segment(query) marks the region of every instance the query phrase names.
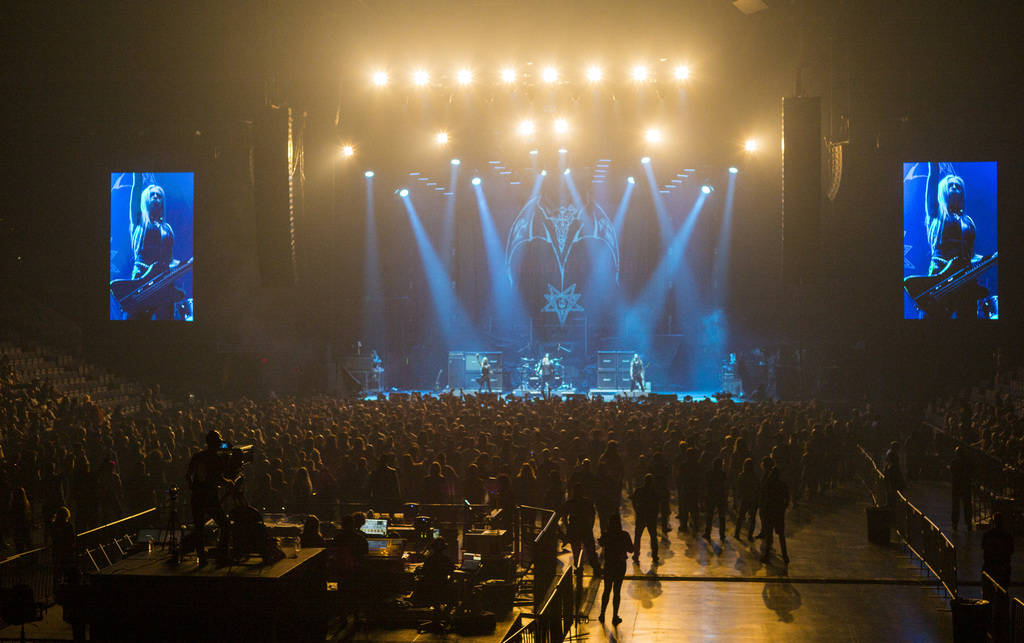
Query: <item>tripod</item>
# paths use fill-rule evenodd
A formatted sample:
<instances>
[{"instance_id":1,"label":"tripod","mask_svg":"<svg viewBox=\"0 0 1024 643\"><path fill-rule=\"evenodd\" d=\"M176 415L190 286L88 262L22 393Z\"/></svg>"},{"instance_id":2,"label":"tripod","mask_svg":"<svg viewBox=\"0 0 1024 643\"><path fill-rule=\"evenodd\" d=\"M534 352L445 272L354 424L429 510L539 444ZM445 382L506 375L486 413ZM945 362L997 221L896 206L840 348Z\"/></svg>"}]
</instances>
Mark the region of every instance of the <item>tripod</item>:
<instances>
[{"instance_id":1,"label":"tripod","mask_svg":"<svg viewBox=\"0 0 1024 643\"><path fill-rule=\"evenodd\" d=\"M177 486L172 486L168 491L168 517L165 526L159 535L159 543L161 547L170 552L172 561L176 564L180 563L182 559L182 552L181 543L179 539L179 534L181 527L178 510L178 494L179 490Z\"/></svg>"}]
</instances>

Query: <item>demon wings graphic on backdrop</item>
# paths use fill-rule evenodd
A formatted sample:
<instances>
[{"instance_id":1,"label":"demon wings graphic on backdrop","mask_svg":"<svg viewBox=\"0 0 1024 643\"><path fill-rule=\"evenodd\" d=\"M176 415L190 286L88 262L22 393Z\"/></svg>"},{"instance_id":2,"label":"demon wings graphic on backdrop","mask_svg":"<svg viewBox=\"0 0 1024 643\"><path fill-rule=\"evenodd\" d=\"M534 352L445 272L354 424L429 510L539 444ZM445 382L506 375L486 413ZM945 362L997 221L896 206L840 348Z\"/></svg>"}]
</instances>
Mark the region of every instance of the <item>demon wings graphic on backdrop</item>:
<instances>
[{"instance_id":1,"label":"demon wings graphic on backdrop","mask_svg":"<svg viewBox=\"0 0 1024 643\"><path fill-rule=\"evenodd\" d=\"M555 313L563 326L569 313L585 310L580 303L583 293L576 291L576 283L566 284L566 267L575 246L588 239L599 241L610 251L615 281L618 282L620 262L618 241L613 223L598 204L564 203L555 207L542 202L542 198L538 196L528 201L515 218L509 232L506 248L506 269L510 284L515 285L513 262L519 252L524 251L528 245L534 242L546 244L551 248L558 270L558 286L548 282L547 292L542 294L546 302L541 311Z\"/></svg>"}]
</instances>

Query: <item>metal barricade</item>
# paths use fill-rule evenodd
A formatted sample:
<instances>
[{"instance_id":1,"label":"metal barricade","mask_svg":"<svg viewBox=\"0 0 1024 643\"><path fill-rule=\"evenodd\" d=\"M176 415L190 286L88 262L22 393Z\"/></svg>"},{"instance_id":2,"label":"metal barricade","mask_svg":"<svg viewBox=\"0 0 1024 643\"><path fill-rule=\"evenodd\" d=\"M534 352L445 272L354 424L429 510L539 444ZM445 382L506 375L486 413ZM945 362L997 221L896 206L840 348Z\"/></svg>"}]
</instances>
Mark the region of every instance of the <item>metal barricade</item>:
<instances>
[{"instance_id":1,"label":"metal barricade","mask_svg":"<svg viewBox=\"0 0 1024 643\"><path fill-rule=\"evenodd\" d=\"M991 622L989 626L989 633L992 640L997 643L1007 642L1012 640L1010 611L1011 603L1008 592L986 572L982 572L982 586L983 598L989 601L991 608Z\"/></svg>"},{"instance_id":2,"label":"metal barricade","mask_svg":"<svg viewBox=\"0 0 1024 643\"><path fill-rule=\"evenodd\" d=\"M1010 640L1014 643L1019 643L1024 642L1024 601L1017 597L1013 597L1010 602L1009 612L1010 630Z\"/></svg>"}]
</instances>

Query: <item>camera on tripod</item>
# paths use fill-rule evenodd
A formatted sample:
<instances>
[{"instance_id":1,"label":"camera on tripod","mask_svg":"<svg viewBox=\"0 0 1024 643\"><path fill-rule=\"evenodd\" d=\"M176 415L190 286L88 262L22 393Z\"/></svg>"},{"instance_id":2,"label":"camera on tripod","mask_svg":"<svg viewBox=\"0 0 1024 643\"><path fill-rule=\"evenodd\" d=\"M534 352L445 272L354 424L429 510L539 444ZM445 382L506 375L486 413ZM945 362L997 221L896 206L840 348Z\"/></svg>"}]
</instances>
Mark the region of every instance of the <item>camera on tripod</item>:
<instances>
[{"instance_id":1,"label":"camera on tripod","mask_svg":"<svg viewBox=\"0 0 1024 643\"><path fill-rule=\"evenodd\" d=\"M226 441L221 443L220 447L217 451L218 455L226 459L224 467L224 473L227 478L236 478L241 472L245 464L252 462L254 458L254 450L252 444L236 446L232 446Z\"/></svg>"}]
</instances>

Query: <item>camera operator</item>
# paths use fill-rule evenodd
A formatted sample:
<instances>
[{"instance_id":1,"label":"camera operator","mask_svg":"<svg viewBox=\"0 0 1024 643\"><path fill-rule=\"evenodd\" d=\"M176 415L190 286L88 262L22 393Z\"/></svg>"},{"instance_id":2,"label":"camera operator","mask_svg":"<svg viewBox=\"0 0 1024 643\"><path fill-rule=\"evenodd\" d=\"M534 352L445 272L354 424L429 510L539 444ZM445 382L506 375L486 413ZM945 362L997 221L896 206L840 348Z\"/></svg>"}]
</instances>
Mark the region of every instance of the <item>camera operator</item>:
<instances>
[{"instance_id":1,"label":"camera operator","mask_svg":"<svg viewBox=\"0 0 1024 643\"><path fill-rule=\"evenodd\" d=\"M228 452L219 432L215 430L208 432L206 439L206 449L193 455L189 465L187 477L191 492L191 506L194 524L194 535L199 564L203 566L206 562L204 527L207 518L213 518L221 530L217 548L222 551L226 549L229 525L227 517L220 503L219 490L221 486L234 484L225 474L229 464Z\"/></svg>"}]
</instances>

